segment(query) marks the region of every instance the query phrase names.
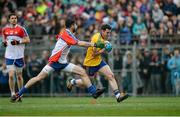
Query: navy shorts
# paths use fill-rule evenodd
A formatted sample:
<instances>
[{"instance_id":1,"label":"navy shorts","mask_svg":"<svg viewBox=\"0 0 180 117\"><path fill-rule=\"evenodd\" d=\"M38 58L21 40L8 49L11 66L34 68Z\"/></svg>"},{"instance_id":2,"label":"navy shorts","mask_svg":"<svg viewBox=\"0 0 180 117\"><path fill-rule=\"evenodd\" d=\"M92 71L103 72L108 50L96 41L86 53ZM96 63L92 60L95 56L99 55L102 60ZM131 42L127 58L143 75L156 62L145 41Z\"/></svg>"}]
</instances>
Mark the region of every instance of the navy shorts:
<instances>
[{"instance_id":1,"label":"navy shorts","mask_svg":"<svg viewBox=\"0 0 180 117\"><path fill-rule=\"evenodd\" d=\"M89 76L93 76L97 73L96 72L100 71L98 70L100 69L106 65L108 64L102 60L100 64L96 66L92 66L88 67L86 65L86 69Z\"/></svg>"},{"instance_id":2,"label":"navy shorts","mask_svg":"<svg viewBox=\"0 0 180 117\"><path fill-rule=\"evenodd\" d=\"M58 62L54 62L49 64L55 71L59 71L63 69L68 66L69 63L67 63L63 64Z\"/></svg>"},{"instance_id":3,"label":"navy shorts","mask_svg":"<svg viewBox=\"0 0 180 117\"><path fill-rule=\"evenodd\" d=\"M7 66L10 65L8 66L13 65L16 67L21 68L24 66L24 59L23 58L17 59L10 59L6 58L6 64Z\"/></svg>"}]
</instances>

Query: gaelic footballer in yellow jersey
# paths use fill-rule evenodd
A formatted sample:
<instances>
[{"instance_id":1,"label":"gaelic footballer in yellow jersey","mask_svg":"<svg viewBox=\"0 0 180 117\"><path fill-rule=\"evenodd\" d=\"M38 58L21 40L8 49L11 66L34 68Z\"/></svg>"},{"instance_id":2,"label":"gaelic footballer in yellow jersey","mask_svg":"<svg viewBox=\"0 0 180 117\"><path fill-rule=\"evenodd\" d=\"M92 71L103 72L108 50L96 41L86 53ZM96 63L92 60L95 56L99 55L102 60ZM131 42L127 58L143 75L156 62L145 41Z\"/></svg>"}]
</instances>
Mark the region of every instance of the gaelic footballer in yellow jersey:
<instances>
[{"instance_id":1,"label":"gaelic footballer in yellow jersey","mask_svg":"<svg viewBox=\"0 0 180 117\"><path fill-rule=\"evenodd\" d=\"M101 54L95 54L98 52L102 52L105 50L103 49L91 47L90 46L87 50L86 57L85 57L83 65L86 66L96 66L100 64L102 60ZM105 38L104 40L101 34L102 33L97 33L95 34L94 34L91 40L91 42L94 42L92 43L100 41L103 42L105 41Z\"/></svg>"},{"instance_id":2,"label":"gaelic footballer in yellow jersey","mask_svg":"<svg viewBox=\"0 0 180 117\"><path fill-rule=\"evenodd\" d=\"M84 65L86 68L89 76L93 76L98 72L105 76L109 83L112 89L117 100L117 102L120 102L128 98L129 95L127 94L123 94L119 92L118 86L113 73L110 68L108 64L103 60L102 61L101 55L103 52L107 50L106 45L105 48L101 49L93 47L89 47L87 51L86 56L84 61ZM91 42L98 43L96 44L107 41L110 36L111 30L111 26L107 24L103 24L101 27L101 29L100 33L98 33L94 34L91 40ZM67 83L67 88L70 92L71 91L73 86L79 87L83 87L83 81L80 79L69 79Z\"/></svg>"}]
</instances>

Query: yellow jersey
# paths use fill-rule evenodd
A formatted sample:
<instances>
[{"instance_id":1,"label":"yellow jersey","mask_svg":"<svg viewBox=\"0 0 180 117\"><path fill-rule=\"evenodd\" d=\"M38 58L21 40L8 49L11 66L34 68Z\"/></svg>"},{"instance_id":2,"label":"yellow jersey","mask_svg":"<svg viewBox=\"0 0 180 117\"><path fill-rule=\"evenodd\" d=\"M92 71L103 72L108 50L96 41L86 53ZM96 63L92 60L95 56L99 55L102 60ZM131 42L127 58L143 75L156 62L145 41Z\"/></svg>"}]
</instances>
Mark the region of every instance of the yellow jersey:
<instances>
[{"instance_id":1,"label":"yellow jersey","mask_svg":"<svg viewBox=\"0 0 180 117\"><path fill-rule=\"evenodd\" d=\"M100 64L102 60L102 59L101 55L99 55L93 56L93 51L94 47L88 47L84 61L83 65L86 66L96 66ZM104 42L104 40L101 35L100 33L96 33L96 35L95 33L91 39L91 42L96 43L97 41L101 41ZM101 48L97 48L97 51L101 50L99 49Z\"/></svg>"}]
</instances>

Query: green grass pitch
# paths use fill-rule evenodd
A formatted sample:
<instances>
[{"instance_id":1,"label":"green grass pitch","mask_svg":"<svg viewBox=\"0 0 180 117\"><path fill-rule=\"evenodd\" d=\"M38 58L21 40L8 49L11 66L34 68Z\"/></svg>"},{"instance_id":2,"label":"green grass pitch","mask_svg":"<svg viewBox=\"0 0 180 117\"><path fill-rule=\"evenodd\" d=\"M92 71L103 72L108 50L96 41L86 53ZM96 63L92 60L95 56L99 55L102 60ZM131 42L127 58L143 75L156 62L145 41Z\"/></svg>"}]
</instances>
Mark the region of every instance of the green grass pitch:
<instances>
[{"instance_id":1,"label":"green grass pitch","mask_svg":"<svg viewBox=\"0 0 180 117\"><path fill-rule=\"evenodd\" d=\"M101 97L94 103L93 99L90 97L48 97L36 98L38 97L30 98L27 97L23 98L23 103L11 103L9 102L9 98L2 98L1 96L0 101L0 116L32 116L36 115L41 116L51 116L55 115L64 116L114 116L122 116L126 115L130 116L134 116L134 115L138 116L142 115L147 116L154 116L152 115L161 116L170 115L172 116L177 115L175 116L180 115L180 97L131 97L124 101L125 102L117 103L115 99L116 98L105 98Z\"/></svg>"}]
</instances>

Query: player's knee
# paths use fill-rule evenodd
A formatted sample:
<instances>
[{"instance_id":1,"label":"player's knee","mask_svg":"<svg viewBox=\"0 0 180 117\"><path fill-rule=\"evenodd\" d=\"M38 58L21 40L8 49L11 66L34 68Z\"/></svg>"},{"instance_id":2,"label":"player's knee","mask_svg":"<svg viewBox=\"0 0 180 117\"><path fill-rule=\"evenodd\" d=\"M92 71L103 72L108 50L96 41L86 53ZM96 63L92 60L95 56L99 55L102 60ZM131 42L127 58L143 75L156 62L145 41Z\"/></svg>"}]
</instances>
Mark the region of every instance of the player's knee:
<instances>
[{"instance_id":1,"label":"player's knee","mask_svg":"<svg viewBox=\"0 0 180 117\"><path fill-rule=\"evenodd\" d=\"M9 78L13 80L14 78L14 74L10 73L9 74Z\"/></svg>"},{"instance_id":2,"label":"player's knee","mask_svg":"<svg viewBox=\"0 0 180 117\"><path fill-rule=\"evenodd\" d=\"M9 79L13 80L14 79L14 75L9 75Z\"/></svg>"},{"instance_id":3,"label":"player's knee","mask_svg":"<svg viewBox=\"0 0 180 117\"><path fill-rule=\"evenodd\" d=\"M17 80L22 80L22 74L21 73L17 73Z\"/></svg>"},{"instance_id":4,"label":"player's knee","mask_svg":"<svg viewBox=\"0 0 180 117\"><path fill-rule=\"evenodd\" d=\"M17 80L20 80L18 81L22 80L22 76L18 75L20 76L17 76Z\"/></svg>"}]
</instances>

